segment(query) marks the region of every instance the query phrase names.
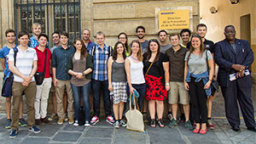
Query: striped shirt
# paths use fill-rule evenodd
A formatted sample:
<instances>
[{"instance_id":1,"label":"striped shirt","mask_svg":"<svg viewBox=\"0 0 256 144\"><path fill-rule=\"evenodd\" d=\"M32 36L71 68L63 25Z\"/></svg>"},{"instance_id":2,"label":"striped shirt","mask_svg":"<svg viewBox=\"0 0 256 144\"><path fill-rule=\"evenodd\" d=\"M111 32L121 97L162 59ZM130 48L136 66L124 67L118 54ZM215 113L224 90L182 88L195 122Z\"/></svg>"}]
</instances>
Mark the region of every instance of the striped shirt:
<instances>
[{"instance_id":1,"label":"striped shirt","mask_svg":"<svg viewBox=\"0 0 256 144\"><path fill-rule=\"evenodd\" d=\"M37 55L35 49L29 47L28 49L23 52L18 46L17 48L18 50L16 58L16 66L15 66L19 72L26 76L29 76L32 71L33 67L33 62L38 60L37 57ZM8 57L9 61L14 61L14 49L10 50ZM14 74L14 81L17 82L23 82L24 80L20 77ZM34 77L33 76L32 81L34 81Z\"/></svg>"},{"instance_id":2,"label":"striped shirt","mask_svg":"<svg viewBox=\"0 0 256 144\"><path fill-rule=\"evenodd\" d=\"M95 50L91 49L89 53L92 55L93 55L93 73L92 78L96 80L103 81L108 80L107 67L107 61L110 55L111 48L110 48L106 45L104 43L104 48L102 49L98 46L100 45L96 45Z\"/></svg>"}]
</instances>

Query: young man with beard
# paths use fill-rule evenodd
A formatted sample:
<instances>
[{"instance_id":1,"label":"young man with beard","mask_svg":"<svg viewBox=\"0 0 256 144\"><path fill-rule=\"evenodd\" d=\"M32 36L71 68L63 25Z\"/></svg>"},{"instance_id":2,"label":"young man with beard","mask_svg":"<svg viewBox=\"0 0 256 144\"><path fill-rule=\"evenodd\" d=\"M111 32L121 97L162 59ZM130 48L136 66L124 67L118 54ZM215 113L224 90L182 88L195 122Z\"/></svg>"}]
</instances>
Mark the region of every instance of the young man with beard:
<instances>
[{"instance_id":1,"label":"young man with beard","mask_svg":"<svg viewBox=\"0 0 256 144\"><path fill-rule=\"evenodd\" d=\"M188 29L182 29L180 32L180 36L182 40L182 43L180 43L181 46L186 48L189 41L190 41L191 31Z\"/></svg>"},{"instance_id":2,"label":"young man with beard","mask_svg":"<svg viewBox=\"0 0 256 144\"><path fill-rule=\"evenodd\" d=\"M145 27L143 26L139 26L136 28L136 32L138 39L138 40L141 44L141 46L143 54L147 51L148 45L148 41L145 39L144 38L145 34L146 30L145 32Z\"/></svg>"},{"instance_id":3,"label":"young man with beard","mask_svg":"<svg viewBox=\"0 0 256 144\"><path fill-rule=\"evenodd\" d=\"M167 49L168 50L170 47L171 49L171 46L168 42L168 33L164 30L162 30L158 32L158 37L160 45L160 52L165 53Z\"/></svg>"}]
</instances>

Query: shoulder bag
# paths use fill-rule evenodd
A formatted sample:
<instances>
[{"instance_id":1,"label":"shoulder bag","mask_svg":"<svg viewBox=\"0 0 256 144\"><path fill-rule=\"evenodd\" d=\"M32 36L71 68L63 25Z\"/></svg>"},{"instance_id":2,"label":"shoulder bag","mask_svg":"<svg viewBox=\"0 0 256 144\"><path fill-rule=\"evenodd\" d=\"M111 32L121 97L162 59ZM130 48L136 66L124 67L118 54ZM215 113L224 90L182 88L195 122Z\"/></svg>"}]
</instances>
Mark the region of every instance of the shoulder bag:
<instances>
[{"instance_id":1,"label":"shoulder bag","mask_svg":"<svg viewBox=\"0 0 256 144\"><path fill-rule=\"evenodd\" d=\"M46 68L47 56L47 51L45 48L45 57L44 68L44 72L36 72L34 76L36 83L36 85L41 85L43 82L45 75Z\"/></svg>"}]
</instances>

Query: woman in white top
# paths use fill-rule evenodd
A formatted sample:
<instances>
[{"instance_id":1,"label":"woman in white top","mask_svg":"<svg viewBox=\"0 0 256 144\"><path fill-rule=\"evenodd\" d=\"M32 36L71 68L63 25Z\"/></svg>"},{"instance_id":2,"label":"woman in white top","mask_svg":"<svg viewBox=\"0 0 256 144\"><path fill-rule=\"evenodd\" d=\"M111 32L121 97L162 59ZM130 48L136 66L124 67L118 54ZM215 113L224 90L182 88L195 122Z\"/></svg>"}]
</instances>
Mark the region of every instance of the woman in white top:
<instances>
[{"instance_id":1,"label":"woman in white top","mask_svg":"<svg viewBox=\"0 0 256 144\"><path fill-rule=\"evenodd\" d=\"M125 68L127 76L128 86L129 84L129 91L131 95L134 91L134 90L138 91L139 95L138 102L140 110L141 110L143 102L146 89L145 80L143 70L143 59L141 45L139 41L137 40L133 40L131 44L131 48L130 55L125 61Z\"/></svg>"}]
</instances>

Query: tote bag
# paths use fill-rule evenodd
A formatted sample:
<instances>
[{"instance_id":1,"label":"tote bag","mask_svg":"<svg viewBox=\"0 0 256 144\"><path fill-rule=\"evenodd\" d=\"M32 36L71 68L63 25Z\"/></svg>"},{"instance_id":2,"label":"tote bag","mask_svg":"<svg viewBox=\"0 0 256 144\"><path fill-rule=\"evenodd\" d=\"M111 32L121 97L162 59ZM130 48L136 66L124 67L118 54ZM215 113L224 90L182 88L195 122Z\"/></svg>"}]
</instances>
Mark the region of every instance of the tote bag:
<instances>
[{"instance_id":1,"label":"tote bag","mask_svg":"<svg viewBox=\"0 0 256 144\"><path fill-rule=\"evenodd\" d=\"M131 97L129 103L130 108L125 114L127 121L127 127L125 127L129 130L137 131L142 132L144 132L144 127L143 116L139 110L137 110L136 105L135 103L134 108L135 109L132 109L131 100L132 98L134 102L135 101L135 97L134 94L131 94L130 97Z\"/></svg>"}]
</instances>

